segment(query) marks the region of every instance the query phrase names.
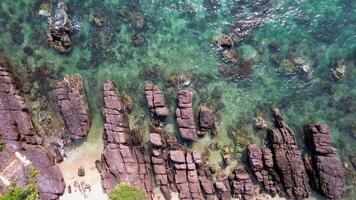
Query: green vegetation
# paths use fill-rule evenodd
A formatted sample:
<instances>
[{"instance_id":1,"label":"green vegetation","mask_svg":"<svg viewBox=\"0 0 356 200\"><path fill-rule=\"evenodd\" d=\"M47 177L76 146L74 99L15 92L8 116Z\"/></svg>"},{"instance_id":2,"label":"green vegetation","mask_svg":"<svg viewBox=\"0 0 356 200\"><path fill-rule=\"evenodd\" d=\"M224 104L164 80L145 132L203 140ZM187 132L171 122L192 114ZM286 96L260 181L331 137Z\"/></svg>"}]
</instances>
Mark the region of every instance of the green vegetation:
<instances>
[{"instance_id":1,"label":"green vegetation","mask_svg":"<svg viewBox=\"0 0 356 200\"><path fill-rule=\"evenodd\" d=\"M0 151L1 151L5 148L6 144L2 138L0 138Z\"/></svg>"},{"instance_id":2,"label":"green vegetation","mask_svg":"<svg viewBox=\"0 0 356 200\"><path fill-rule=\"evenodd\" d=\"M37 184L38 170L35 168L31 168L28 173L28 180L29 180L28 184L24 187L16 187L15 184L13 184L9 187L7 191L4 195L0 197L0 200L37 200L38 198L38 194L39 192L37 188Z\"/></svg>"},{"instance_id":3,"label":"green vegetation","mask_svg":"<svg viewBox=\"0 0 356 200\"><path fill-rule=\"evenodd\" d=\"M121 184L116 186L109 194L109 199L112 200L142 200L147 199L146 193L143 191L129 184L125 183L121 183Z\"/></svg>"}]
</instances>

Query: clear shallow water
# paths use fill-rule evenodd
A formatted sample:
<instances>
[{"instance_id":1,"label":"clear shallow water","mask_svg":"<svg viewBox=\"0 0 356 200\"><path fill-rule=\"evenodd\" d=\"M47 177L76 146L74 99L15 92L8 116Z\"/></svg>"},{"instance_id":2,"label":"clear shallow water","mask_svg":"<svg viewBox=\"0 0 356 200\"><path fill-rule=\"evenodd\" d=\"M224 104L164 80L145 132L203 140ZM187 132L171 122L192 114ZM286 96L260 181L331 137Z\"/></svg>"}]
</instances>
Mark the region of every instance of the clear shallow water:
<instances>
[{"instance_id":1,"label":"clear shallow water","mask_svg":"<svg viewBox=\"0 0 356 200\"><path fill-rule=\"evenodd\" d=\"M247 39L235 46L241 57L252 62L252 72L246 78L231 80L219 74L218 70L221 60L218 52L212 44L212 38L217 35L228 33L230 25L238 13L240 17L249 16L258 9L257 3L253 4L243 1L231 1L223 0L215 7L206 0L182 1L142 1L138 7L133 1L67 1L70 9L70 17L78 19L83 30L73 36L74 48L70 53L60 54L47 45L47 18L38 14L41 3L46 1L26 0L13 1L3 0L0 3L0 52L21 70L31 72L44 66L57 71L62 75L69 73L80 73L84 78L91 109L93 116L100 115L99 111L101 88L104 81L111 78L125 94L130 95L135 102L135 107L131 117L133 121L143 113L148 117L143 91L143 86L146 81L151 81L159 85L166 93L167 101L173 114L177 89L169 84L167 80L173 72L187 72L192 74L192 84L188 87L195 92L195 110L202 102L217 105L220 134L214 139L205 138L192 146L201 149L213 142L234 145L228 134L233 128L250 142L262 143L266 132L254 129L253 118L260 113L269 118L271 108L277 106L284 112L285 120L295 131L300 139L302 125L313 122L327 122L331 128L334 146L338 149L341 160L349 166L355 165L356 119L355 59L356 55L356 5L350 1L343 0L315 1L311 0L299 1L271 1L268 15L263 19L264 23L253 31ZM313 73L309 74L294 71L288 62L290 55L301 58L309 63ZM346 67L345 77L337 82L331 75L332 60L341 60ZM131 13L140 12L145 14L146 25L141 29L136 28L128 18L122 16L127 11ZM41 92L35 93L38 98L48 98L51 85L43 87L45 77L39 77L30 87L39 87ZM99 27L89 20L92 15L98 15L104 19L103 25ZM350 177L345 198L352 198L355 188ZM133 44L132 38L137 33L146 40L139 46ZM218 152L212 152L211 159L216 164L221 159ZM94 132L98 137L87 142L100 142L101 126ZM166 128L173 132L175 128L172 118ZM100 120L100 116L93 119Z\"/></svg>"}]
</instances>

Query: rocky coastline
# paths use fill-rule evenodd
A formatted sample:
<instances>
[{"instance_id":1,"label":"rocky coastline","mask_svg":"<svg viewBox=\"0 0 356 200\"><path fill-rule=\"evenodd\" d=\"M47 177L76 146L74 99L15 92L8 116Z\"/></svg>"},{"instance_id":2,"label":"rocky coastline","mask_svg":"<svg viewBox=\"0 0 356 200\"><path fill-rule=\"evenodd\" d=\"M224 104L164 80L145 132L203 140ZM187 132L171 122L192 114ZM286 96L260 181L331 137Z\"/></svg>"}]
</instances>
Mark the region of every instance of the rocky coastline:
<instances>
[{"instance_id":1,"label":"rocky coastline","mask_svg":"<svg viewBox=\"0 0 356 200\"><path fill-rule=\"evenodd\" d=\"M248 165L239 165L226 172L211 166L204 152L200 152L180 143L173 134L168 132L163 122L170 114L163 92L155 85L148 83L144 86L143 90L151 117L148 139L143 135L143 131L132 126L129 119L129 110L113 81L107 81L102 88L102 114L104 122L104 130L102 137L104 148L100 159L94 163L100 174L103 189L107 194L119 183L128 183L146 192L148 199L155 199L154 187L159 187L165 199L174 199L174 193L181 199L221 199L225 200L236 198L247 200L254 199L260 193L255 189L262 185L262 193L277 195L291 199L305 199L311 195L311 188L330 199L340 199L344 189L345 175L344 170L331 145L330 129L324 124L312 124L305 127L305 139L308 150L307 154L299 148L294 131L284 122L278 109L274 110L274 127L268 131L266 145L261 147L252 143L246 148ZM58 199L64 192L65 184L55 158L45 147L46 138L39 135L32 124L25 101L20 94L8 63L1 61L0 74L0 96L1 103L0 128L1 138L6 142L6 146L0 153L1 164L0 169L1 193L5 192L11 181L16 180L17 186L23 186L27 179L26 173L31 165L38 168L38 187L40 199L47 200ZM73 140L82 139L88 135L91 123L89 111L86 102L85 91L81 77L77 75L67 76L58 83L54 93L68 133ZM211 131L215 136L217 129L217 119L213 111L204 105L199 106L199 112L195 114L193 108L193 92L181 88L177 94L178 101L175 115L177 128L182 138L193 142L202 136L201 132ZM83 169L77 175L85 176Z\"/></svg>"}]
</instances>

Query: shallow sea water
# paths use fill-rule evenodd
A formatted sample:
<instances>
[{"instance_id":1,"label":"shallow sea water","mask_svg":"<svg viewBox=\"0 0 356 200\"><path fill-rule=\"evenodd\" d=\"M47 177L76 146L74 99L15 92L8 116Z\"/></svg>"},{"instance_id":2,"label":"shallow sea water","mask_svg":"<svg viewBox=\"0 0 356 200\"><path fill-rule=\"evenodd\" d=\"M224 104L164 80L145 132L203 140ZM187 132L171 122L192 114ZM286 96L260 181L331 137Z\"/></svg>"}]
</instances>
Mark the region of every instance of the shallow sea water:
<instances>
[{"instance_id":1,"label":"shallow sea water","mask_svg":"<svg viewBox=\"0 0 356 200\"><path fill-rule=\"evenodd\" d=\"M278 107L284 115L286 121L295 131L302 147L302 127L308 123L319 122L326 122L332 130L333 145L337 148L341 161L350 168L356 167L356 78L355 60L356 56L356 4L349 0L331 0L325 1L303 0L271 0L268 6L268 14L263 19L263 23L251 32L250 36L235 46L241 58L252 63L252 71L247 77L240 79L233 79L222 76L218 70L221 60L219 53L212 43L212 38L217 35L228 33L231 23L238 17L251 16L259 7L258 3L266 1L239 0L194 0L190 1L176 0L167 1L151 0L129 0L125 1L115 0L96 1L92 0L65 1L70 9L69 15L81 25L81 30L72 37L75 48L69 53L59 53L47 45L47 18L38 14L40 6L43 2L52 2L53 8L59 1L33 0L0 0L0 54L8 58L24 74L44 66L56 70L60 75L80 73L84 79L94 123L87 143L97 145L97 151L87 151L94 146L83 144L76 148L78 152L84 153L92 152L90 158L94 161L100 157L102 125L100 114L101 87L108 78L114 81L122 93L129 95L136 103L131 117L132 123L144 113L146 121L142 129L147 138L148 133L147 124L149 118L143 92L144 82L149 81L158 84L165 93L172 114L178 89L167 82L172 73L185 72L192 74L192 84L187 88L194 91L195 96L194 109L198 110L199 105L206 103L215 105L219 121L219 135L212 139L209 135L193 144L192 148L203 150L211 143L234 146L233 141L228 137L230 131L239 132L246 141L243 145L254 142L262 144L267 132L255 129L253 118L260 114L270 121L271 108ZM287 61L292 55L308 62L312 72L306 73L295 70L287 63L284 69L275 60ZM135 28L130 20L119 15L125 11L132 13L139 12L145 14L146 26L141 29ZM331 74L332 62L336 58L346 66L345 77L336 81ZM355 194L355 170L350 170L344 199L351 199ZM243 146L237 146L235 165L243 165ZM212 164L219 165L221 161L220 151L213 151L209 157ZM91 15L97 15L104 19L103 25L99 27L89 20ZM143 44L136 46L131 39L136 33L144 38ZM169 119L167 125L168 130L176 134L174 119ZM50 88L42 94L43 98L48 98ZM42 83L32 82L32 87ZM208 2L219 2L216 5ZM69 161L63 165L71 165Z\"/></svg>"}]
</instances>

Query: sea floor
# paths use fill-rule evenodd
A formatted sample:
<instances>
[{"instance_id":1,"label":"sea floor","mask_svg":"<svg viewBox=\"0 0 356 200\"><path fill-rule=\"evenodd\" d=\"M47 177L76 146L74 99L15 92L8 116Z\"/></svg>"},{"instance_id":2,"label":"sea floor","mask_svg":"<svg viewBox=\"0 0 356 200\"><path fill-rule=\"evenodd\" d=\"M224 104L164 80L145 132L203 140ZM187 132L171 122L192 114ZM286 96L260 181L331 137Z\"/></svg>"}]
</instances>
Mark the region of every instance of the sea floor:
<instances>
[{"instance_id":1,"label":"sea floor","mask_svg":"<svg viewBox=\"0 0 356 200\"><path fill-rule=\"evenodd\" d=\"M271 109L277 107L283 112L286 121L296 133L299 145L304 149L302 127L308 123L325 122L329 125L332 131L333 146L338 149L338 154L347 172L347 184L343 198L351 199L355 196L356 138L356 70L355 66L356 52L356 5L353 1L341 0L318 1L308 0L270 0L251 1L247 0L197 0L187 1L181 0L161 1L109 0L102 1L90 0L65 1L69 8L69 15L76 27L72 36L73 48L69 53L60 53L49 46L47 41L48 17L43 16L43 11L53 12L59 1L53 0L0 0L0 54L11 61L24 79L30 81L25 93L33 102L50 101L54 83L66 74L79 73L83 78L93 120L93 125L87 141L71 150L64 162L60 165L67 184L74 184L78 166L83 165L88 173L81 181L90 182L94 195L103 195L99 189L100 178L95 168L95 160L99 159L102 151L102 120L100 116L101 88L106 80L111 79L118 87L122 94L130 96L134 103L134 108L130 118L132 126L136 126L136 122L144 116L144 124L140 127L143 134L148 137L148 123L150 119L142 88L147 81L155 83L164 91L170 111L174 113L179 86L173 81L177 72L187 73L189 85L183 87L194 91L194 109L197 113L199 105L206 104L213 108L218 118L219 133L215 138L208 135L190 146L191 148L210 152L209 159L211 165L220 166L222 161L220 147L213 151L209 146L228 146L234 153L234 162L231 167L244 164L244 148L250 143L263 144L267 131L256 129L254 119L262 115L271 126ZM240 20L260 20L257 26L248 31L247 36L233 46L239 65L227 64L221 49L213 44L213 37L225 34L229 34L234 23ZM177 135L174 117L167 120L166 128L172 135ZM334 77L332 70L344 69L340 80ZM66 193L62 199L80 199Z\"/></svg>"}]
</instances>

